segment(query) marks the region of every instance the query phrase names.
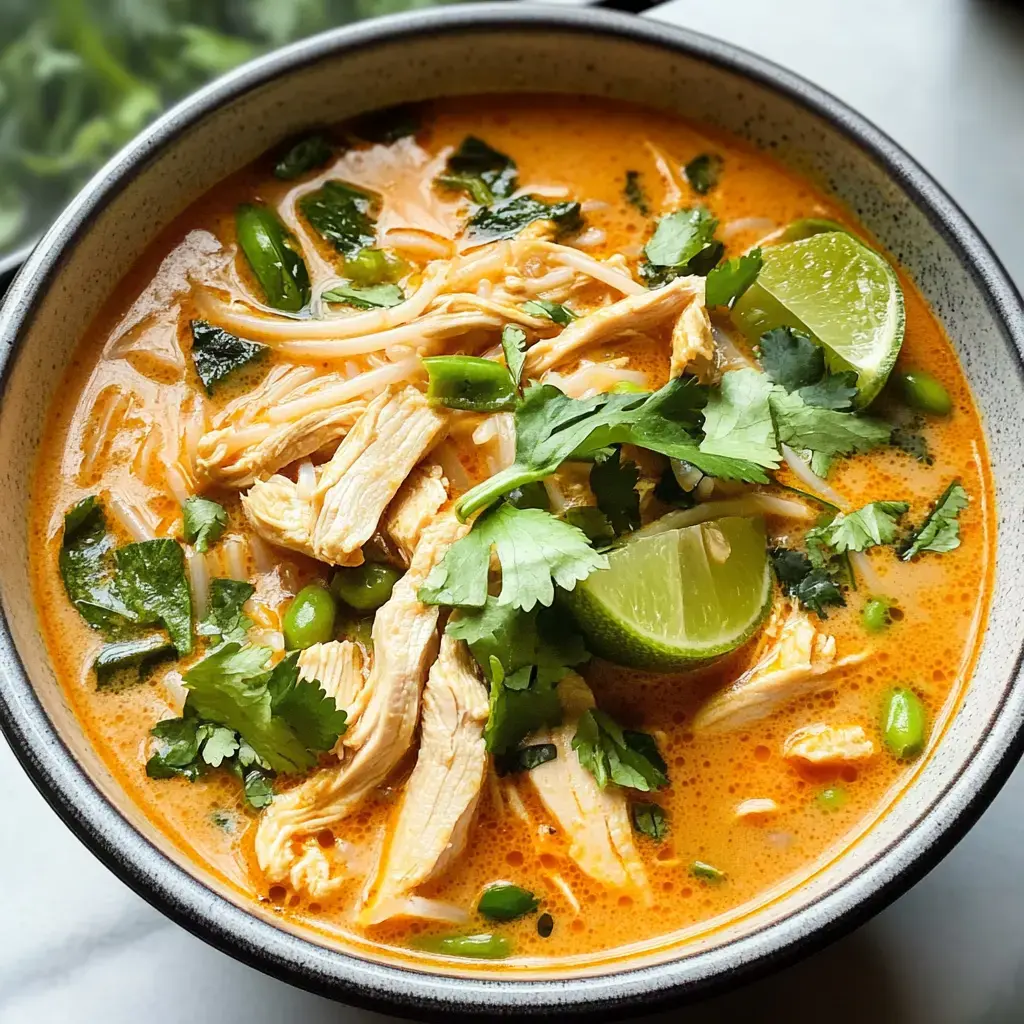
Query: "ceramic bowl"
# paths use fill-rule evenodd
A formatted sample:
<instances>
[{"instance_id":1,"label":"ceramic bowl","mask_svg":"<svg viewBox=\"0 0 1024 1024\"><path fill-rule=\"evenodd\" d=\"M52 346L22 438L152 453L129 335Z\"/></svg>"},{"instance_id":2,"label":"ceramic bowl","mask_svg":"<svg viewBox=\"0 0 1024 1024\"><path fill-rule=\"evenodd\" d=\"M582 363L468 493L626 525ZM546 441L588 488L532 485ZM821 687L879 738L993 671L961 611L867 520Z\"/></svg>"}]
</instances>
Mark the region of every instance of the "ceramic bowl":
<instances>
[{"instance_id":1,"label":"ceramic bowl","mask_svg":"<svg viewBox=\"0 0 1024 1024\"><path fill-rule=\"evenodd\" d=\"M7 736L29 774L67 824L120 878L169 916L224 951L280 978L345 1001L423 1017L493 1014L624 1015L728 985L812 949L863 920L922 876L970 827L1019 759L1024 699L1019 663L1024 637L1024 578L1021 573L1024 491L1019 482L1024 444L1021 302L1002 267L968 220L925 172L882 133L835 99L785 70L721 42L654 22L599 11L508 5L458 7L396 16L321 35L251 63L186 100L139 137L90 182L40 243L7 297L0 319L0 482L6 501L0 523L0 591L4 620L0 638L0 717ZM27 551L28 481L45 414L82 330L156 233L210 186L294 132L380 106L444 95L506 91L559 92L615 97L713 123L765 148L839 198L904 266L931 304L956 346L986 423L995 473L998 528L995 598L976 671L942 742L892 809L836 859L816 865L801 885L679 948L655 947L627 963L525 978L504 974L418 972L327 948L234 893L191 862L144 819L101 762L71 714L48 662L30 599Z\"/></svg>"}]
</instances>

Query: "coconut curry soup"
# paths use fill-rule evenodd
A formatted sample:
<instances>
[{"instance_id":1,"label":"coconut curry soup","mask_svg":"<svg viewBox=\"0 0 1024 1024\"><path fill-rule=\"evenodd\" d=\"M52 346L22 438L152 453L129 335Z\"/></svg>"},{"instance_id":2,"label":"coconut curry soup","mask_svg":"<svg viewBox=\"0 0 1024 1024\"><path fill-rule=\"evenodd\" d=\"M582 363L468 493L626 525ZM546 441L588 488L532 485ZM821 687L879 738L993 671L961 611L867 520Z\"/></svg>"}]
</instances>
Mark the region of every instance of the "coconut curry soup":
<instances>
[{"instance_id":1,"label":"coconut curry soup","mask_svg":"<svg viewBox=\"0 0 1024 1024\"><path fill-rule=\"evenodd\" d=\"M286 922L345 948L445 970L590 966L678 945L791 890L853 843L886 809L937 742L969 676L986 606L992 535L990 483L980 422L953 350L917 291L833 200L747 144L663 115L589 99L484 97L389 111L295 140L215 187L165 232L122 284L83 342L52 410L35 480L34 587L46 640L69 700L125 790L186 854Z\"/></svg>"}]
</instances>

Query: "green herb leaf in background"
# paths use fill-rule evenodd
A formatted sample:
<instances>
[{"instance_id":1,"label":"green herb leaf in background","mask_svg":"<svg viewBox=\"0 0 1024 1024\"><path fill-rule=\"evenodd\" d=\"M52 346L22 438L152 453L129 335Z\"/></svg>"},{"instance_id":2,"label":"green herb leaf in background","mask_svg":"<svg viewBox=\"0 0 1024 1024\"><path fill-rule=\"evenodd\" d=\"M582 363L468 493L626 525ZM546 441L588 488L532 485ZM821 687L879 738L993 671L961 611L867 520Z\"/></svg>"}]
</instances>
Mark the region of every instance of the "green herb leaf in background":
<instances>
[{"instance_id":1,"label":"green herb leaf in background","mask_svg":"<svg viewBox=\"0 0 1024 1024\"><path fill-rule=\"evenodd\" d=\"M274 175L281 180L293 180L328 163L333 155L332 149L326 138L320 134L313 134L294 143L280 158L274 165Z\"/></svg>"}]
</instances>

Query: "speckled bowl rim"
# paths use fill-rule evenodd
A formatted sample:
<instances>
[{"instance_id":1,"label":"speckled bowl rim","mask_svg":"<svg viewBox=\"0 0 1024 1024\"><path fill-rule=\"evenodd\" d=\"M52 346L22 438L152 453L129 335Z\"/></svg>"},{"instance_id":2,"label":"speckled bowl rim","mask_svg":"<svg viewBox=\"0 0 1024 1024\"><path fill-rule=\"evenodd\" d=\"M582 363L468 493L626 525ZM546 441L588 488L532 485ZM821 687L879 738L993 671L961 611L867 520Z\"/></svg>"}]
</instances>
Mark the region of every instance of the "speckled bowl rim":
<instances>
[{"instance_id":1,"label":"speckled bowl rim","mask_svg":"<svg viewBox=\"0 0 1024 1024\"><path fill-rule=\"evenodd\" d=\"M845 882L798 911L728 945L669 962L600 976L566 980L510 981L447 977L377 964L315 944L261 920L203 885L142 837L103 796L64 745L37 698L4 619L0 624L0 726L39 791L86 846L137 893L178 923L224 952L285 981L357 1005L430 1019L459 1014L507 1016L586 1013L596 1019L621 1016L693 999L772 970L832 941L872 916L921 878L964 836L1004 783L1024 750L1024 696L1020 655L990 730L975 748L965 770L917 817L916 823ZM765 86L831 123L878 163L908 193L969 272L1020 361L1024 348L1024 308L1010 277L971 222L934 180L887 136L840 101L796 75L732 45L671 25L608 12L516 4L463 6L396 15L325 33L255 60L179 103L107 164L66 209L39 244L10 289L0 315L0 403L6 398L12 363L27 324L59 268L62 255L130 175L210 111L277 77L330 56L440 33L503 30L564 31L636 41L702 60Z\"/></svg>"}]
</instances>

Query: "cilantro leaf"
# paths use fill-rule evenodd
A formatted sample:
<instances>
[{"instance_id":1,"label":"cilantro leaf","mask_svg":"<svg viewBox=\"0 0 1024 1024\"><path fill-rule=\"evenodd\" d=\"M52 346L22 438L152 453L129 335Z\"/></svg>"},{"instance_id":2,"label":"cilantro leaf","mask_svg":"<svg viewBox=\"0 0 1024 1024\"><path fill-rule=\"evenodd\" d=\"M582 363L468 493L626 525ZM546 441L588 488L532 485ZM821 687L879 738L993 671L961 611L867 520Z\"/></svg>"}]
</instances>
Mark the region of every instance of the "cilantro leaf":
<instances>
[{"instance_id":1,"label":"cilantro leaf","mask_svg":"<svg viewBox=\"0 0 1024 1024\"><path fill-rule=\"evenodd\" d=\"M196 372L208 395L212 395L219 383L235 371L265 356L268 350L267 346L243 339L201 320L192 320L190 324L192 343L191 353Z\"/></svg>"},{"instance_id":2,"label":"cilantro leaf","mask_svg":"<svg viewBox=\"0 0 1024 1024\"><path fill-rule=\"evenodd\" d=\"M826 608L830 606L842 606L846 603L842 591L835 579L824 564L815 566L807 554L779 547L769 551L776 574L783 592L797 598L802 606L813 611L822 618L827 618Z\"/></svg>"},{"instance_id":3,"label":"cilantro leaf","mask_svg":"<svg viewBox=\"0 0 1024 1024\"><path fill-rule=\"evenodd\" d=\"M484 732L486 749L499 756L506 755L517 747L524 737L541 728L557 725L561 720L561 705L553 683L537 679L524 686L510 686L514 679L505 676L500 662L494 657L491 670L488 719Z\"/></svg>"},{"instance_id":4,"label":"cilantro leaf","mask_svg":"<svg viewBox=\"0 0 1024 1024\"><path fill-rule=\"evenodd\" d=\"M711 391L705 411L704 438L700 443L700 451L705 454L743 460L762 467L774 469L779 465L780 457L769 399L772 392L772 385L766 376L752 369L744 369L724 373L720 388ZM701 463L690 459L701 469Z\"/></svg>"},{"instance_id":5,"label":"cilantro leaf","mask_svg":"<svg viewBox=\"0 0 1024 1024\"><path fill-rule=\"evenodd\" d=\"M339 285L323 293L322 298L326 302L343 304L359 309L390 308L405 301L404 291L395 283L380 283L366 286L350 284Z\"/></svg>"},{"instance_id":6,"label":"cilantro leaf","mask_svg":"<svg viewBox=\"0 0 1024 1024\"><path fill-rule=\"evenodd\" d=\"M763 260L761 248L755 248L750 252L731 259L713 268L706 277L706 306L710 308L729 305L745 292L756 279L761 269Z\"/></svg>"},{"instance_id":7,"label":"cilantro leaf","mask_svg":"<svg viewBox=\"0 0 1024 1024\"><path fill-rule=\"evenodd\" d=\"M489 206L499 199L508 199L518 188L516 163L508 156L494 149L476 136L467 136L447 160L445 172L437 178L437 183L447 188L466 191L475 203L481 206Z\"/></svg>"},{"instance_id":8,"label":"cilantro leaf","mask_svg":"<svg viewBox=\"0 0 1024 1024\"><path fill-rule=\"evenodd\" d=\"M554 223L559 232L575 231L582 222L580 203L574 202L561 202L549 203L535 196L523 195L512 199L478 209L468 221L467 230L470 237L478 241L490 241L513 238L531 223L540 220L548 220Z\"/></svg>"},{"instance_id":9,"label":"cilantro leaf","mask_svg":"<svg viewBox=\"0 0 1024 1024\"><path fill-rule=\"evenodd\" d=\"M608 516L595 506L581 505L566 509L562 516L565 521L583 532L594 546L600 551L616 539L617 534Z\"/></svg>"},{"instance_id":10,"label":"cilantro leaf","mask_svg":"<svg viewBox=\"0 0 1024 1024\"><path fill-rule=\"evenodd\" d=\"M350 126L356 137L372 143L389 145L405 137L413 136L419 131L421 120L419 108L414 104L399 104L393 106L363 114L353 120Z\"/></svg>"},{"instance_id":11,"label":"cilantro leaf","mask_svg":"<svg viewBox=\"0 0 1024 1024\"><path fill-rule=\"evenodd\" d=\"M704 196L718 184L724 163L723 159L719 155L703 153L697 156L684 166L683 171L688 182L695 192Z\"/></svg>"},{"instance_id":12,"label":"cilantro leaf","mask_svg":"<svg viewBox=\"0 0 1024 1024\"><path fill-rule=\"evenodd\" d=\"M797 393L808 406L843 411L847 411L851 409L858 390L856 384L856 373L852 371L844 371L839 373L829 373L819 382L800 388Z\"/></svg>"},{"instance_id":13,"label":"cilantro leaf","mask_svg":"<svg viewBox=\"0 0 1024 1024\"><path fill-rule=\"evenodd\" d=\"M909 510L909 505L905 502L880 501L870 503L858 510L848 513L839 513L827 525L817 528L815 532L820 534L826 544L839 554L849 551L863 551L874 546L892 543L895 539L898 528L898 519Z\"/></svg>"},{"instance_id":14,"label":"cilantro leaf","mask_svg":"<svg viewBox=\"0 0 1024 1024\"><path fill-rule=\"evenodd\" d=\"M202 756L205 763L214 768L218 768L227 759L232 757L237 753L239 746L237 735L233 730L218 726L213 726L208 737L203 745Z\"/></svg>"},{"instance_id":15,"label":"cilantro leaf","mask_svg":"<svg viewBox=\"0 0 1024 1024\"><path fill-rule=\"evenodd\" d=\"M184 528L185 540L194 546L197 552L205 553L221 536L228 523L227 512L221 505L211 500L195 496L187 499L183 506Z\"/></svg>"},{"instance_id":16,"label":"cilantro leaf","mask_svg":"<svg viewBox=\"0 0 1024 1024\"><path fill-rule=\"evenodd\" d=\"M529 745L508 751L504 754L495 756L494 761L496 772L500 776L526 771L530 771L543 764L557 759L557 748L553 743Z\"/></svg>"},{"instance_id":17,"label":"cilantro leaf","mask_svg":"<svg viewBox=\"0 0 1024 1024\"><path fill-rule=\"evenodd\" d=\"M708 273L720 257L724 247L713 238L718 222L703 206L683 209L660 218L653 235L644 248L645 259L639 267L640 276L652 287L663 285L675 277L689 273Z\"/></svg>"},{"instance_id":18,"label":"cilantro leaf","mask_svg":"<svg viewBox=\"0 0 1024 1024\"><path fill-rule=\"evenodd\" d=\"M546 300L530 300L523 304L523 310L530 315L548 319L561 326L566 326L578 318L577 314L564 305Z\"/></svg>"},{"instance_id":19,"label":"cilantro leaf","mask_svg":"<svg viewBox=\"0 0 1024 1024\"><path fill-rule=\"evenodd\" d=\"M342 255L349 258L355 258L363 248L372 247L376 240L374 209L378 201L377 197L366 191L339 180L328 180L317 190L302 197L298 204L302 213L311 226Z\"/></svg>"},{"instance_id":20,"label":"cilantro leaf","mask_svg":"<svg viewBox=\"0 0 1024 1024\"><path fill-rule=\"evenodd\" d=\"M249 806L256 810L267 807L272 802L274 795L270 776L259 767L239 770L242 779L244 796Z\"/></svg>"},{"instance_id":21,"label":"cilantro leaf","mask_svg":"<svg viewBox=\"0 0 1024 1024\"><path fill-rule=\"evenodd\" d=\"M890 444L923 464L931 466L934 462L927 440L922 431L924 424L923 418L916 418L909 423L895 426L891 434Z\"/></svg>"},{"instance_id":22,"label":"cilantro leaf","mask_svg":"<svg viewBox=\"0 0 1024 1024\"><path fill-rule=\"evenodd\" d=\"M590 473L589 481L597 501L597 508L606 515L615 533L619 534L640 528L640 512L639 495L636 489L640 474L636 464L629 461L621 462L621 448L615 448L611 456L595 461Z\"/></svg>"},{"instance_id":23,"label":"cilantro leaf","mask_svg":"<svg viewBox=\"0 0 1024 1024\"><path fill-rule=\"evenodd\" d=\"M274 176L282 180L293 180L312 170L322 167L332 158L332 148L323 135L314 134L296 142L277 161L274 167Z\"/></svg>"},{"instance_id":24,"label":"cilantro leaf","mask_svg":"<svg viewBox=\"0 0 1024 1024\"><path fill-rule=\"evenodd\" d=\"M130 609L134 620L141 625L163 624L180 656L190 653L193 646L191 597L185 570L184 556L180 543L171 539L155 539L127 545L115 551L117 572L115 584L117 594L125 606Z\"/></svg>"},{"instance_id":25,"label":"cilantro leaf","mask_svg":"<svg viewBox=\"0 0 1024 1024\"><path fill-rule=\"evenodd\" d=\"M593 775L602 790L611 782L644 792L661 788L669 784L665 765L652 738L644 733L625 731L608 715L596 709L589 709L579 718L572 744L581 765Z\"/></svg>"},{"instance_id":26,"label":"cilantro leaf","mask_svg":"<svg viewBox=\"0 0 1024 1024\"><path fill-rule=\"evenodd\" d=\"M529 611L538 603L549 607L554 599L553 582L567 591L595 570L607 567L607 560L592 549L582 532L540 509L520 509L503 502L480 515L470 532L450 547L443 560L433 569L419 592L419 599L428 604L481 607L486 603L491 548L496 550L502 573L501 603Z\"/></svg>"},{"instance_id":27,"label":"cilantro leaf","mask_svg":"<svg viewBox=\"0 0 1024 1024\"><path fill-rule=\"evenodd\" d=\"M242 610L245 603L254 593L255 588L249 583L226 578L216 578L211 581L207 615L197 626L196 630L199 635L212 638L215 643L230 641L241 643L245 641L247 632L254 624Z\"/></svg>"},{"instance_id":28,"label":"cilantro leaf","mask_svg":"<svg viewBox=\"0 0 1024 1024\"><path fill-rule=\"evenodd\" d=\"M663 808L655 803L634 803L631 807L631 818L635 831L650 838L656 842L661 842L670 832L667 816Z\"/></svg>"},{"instance_id":29,"label":"cilantro leaf","mask_svg":"<svg viewBox=\"0 0 1024 1024\"><path fill-rule=\"evenodd\" d=\"M330 750L346 729L346 712L338 708L333 697L329 696L319 682L299 678L298 651L293 651L276 665L267 684L273 712L287 723L310 751Z\"/></svg>"},{"instance_id":30,"label":"cilantro leaf","mask_svg":"<svg viewBox=\"0 0 1024 1024\"><path fill-rule=\"evenodd\" d=\"M648 200L642 185L640 172L633 170L627 170L623 193L628 202L632 205L644 216L648 216L650 211Z\"/></svg>"},{"instance_id":31,"label":"cilantro leaf","mask_svg":"<svg viewBox=\"0 0 1024 1024\"><path fill-rule=\"evenodd\" d=\"M790 392L819 382L825 374L825 359L824 350L806 335L788 326L767 331L761 336L759 344L759 359L769 378Z\"/></svg>"},{"instance_id":32,"label":"cilantro leaf","mask_svg":"<svg viewBox=\"0 0 1024 1024\"><path fill-rule=\"evenodd\" d=\"M966 491L958 480L954 480L941 495L935 506L915 533L900 556L906 562L918 554L926 552L945 553L960 546L959 514L970 502Z\"/></svg>"},{"instance_id":33,"label":"cilantro leaf","mask_svg":"<svg viewBox=\"0 0 1024 1024\"><path fill-rule=\"evenodd\" d=\"M157 633L135 638L115 641L104 645L93 664L93 668L97 676L98 689L106 689L115 684L122 670L138 666L140 679L154 663L176 653L174 646L163 634Z\"/></svg>"},{"instance_id":34,"label":"cilantro leaf","mask_svg":"<svg viewBox=\"0 0 1024 1024\"><path fill-rule=\"evenodd\" d=\"M504 326L501 337L501 344L507 367L512 378L517 391L521 391L521 379L526 357L527 343L526 333L521 327L511 324Z\"/></svg>"},{"instance_id":35,"label":"cilantro leaf","mask_svg":"<svg viewBox=\"0 0 1024 1024\"><path fill-rule=\"evenodd\" d=\"M161 720L150 730L153 736L162 741L159 750L147 760L146 771L149 778L164 779L179 776L194 779L203 773L204 768L199 759L199 751L201 743L209 733L208 727L201 730L201 722L193 716Z\"/></svg>"},{"instance_id":36,"label":"cilantro leaf","mask_svg":"<svg viewBox=\"0 0 1024 1024\"><path fill-rule=\"evenodd\" d=\"M816 408L806 404L799 393L787 394L783 389L775 389L771 396L770 402L777 429L779 441L799 451L806 449L826 457L865 452L888 442L893 428L882 421L830 409Z\"/></svg>"}]
</instances>

